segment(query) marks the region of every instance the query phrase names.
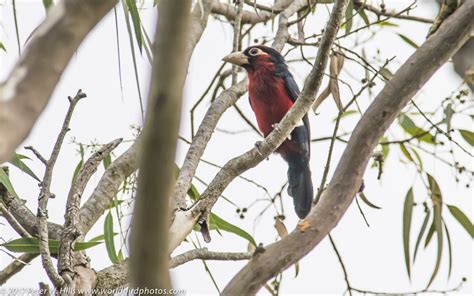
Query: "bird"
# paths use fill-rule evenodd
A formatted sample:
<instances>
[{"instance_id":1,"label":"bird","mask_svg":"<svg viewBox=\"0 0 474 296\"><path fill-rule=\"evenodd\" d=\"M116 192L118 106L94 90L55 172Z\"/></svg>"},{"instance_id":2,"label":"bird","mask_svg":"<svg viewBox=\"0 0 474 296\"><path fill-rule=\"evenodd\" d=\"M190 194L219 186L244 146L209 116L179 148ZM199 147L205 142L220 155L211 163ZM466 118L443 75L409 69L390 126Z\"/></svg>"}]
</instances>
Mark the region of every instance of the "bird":
<instances>
[{"instance_id":1,"label":"bird","mask_svg":"<svg viewBox=\"0 0 474 296\"><path fill-rule=\"evenodd\" d=\"M245 51L236 51L224 57L223 61L242 67L246 70L248 78L248 89L250 105L255 115L259 129L265 137L269 135L296 101L300 92L298 86L289 70L284 58L276 49L262 45L249 46ZM293 130L290 135L276 150L288 164L288 193L293 199L295 212L300 219L304 219L310 212L313 198L313 188L309 164L310 160L310 127L307 113Z\"/></svg>"}]
</instances>

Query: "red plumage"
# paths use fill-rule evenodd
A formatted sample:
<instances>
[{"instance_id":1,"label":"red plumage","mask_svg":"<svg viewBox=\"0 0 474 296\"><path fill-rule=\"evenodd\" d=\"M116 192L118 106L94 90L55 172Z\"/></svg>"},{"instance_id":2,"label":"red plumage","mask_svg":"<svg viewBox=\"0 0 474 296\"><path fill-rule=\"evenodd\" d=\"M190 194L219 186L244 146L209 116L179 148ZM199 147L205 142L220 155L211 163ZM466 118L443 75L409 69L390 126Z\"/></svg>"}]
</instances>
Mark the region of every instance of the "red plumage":
<instances>
[{"instance_id":1,"label":"red plumage","mask_svg":"<svg viewBox=\"0 0 474 296\"><path fill-rule=\"evenodd\" d=\"M273 49L265 46L252 46L241 52L236 52L226 56L224 60L244 67L248 75L248 87L250 103L255 114L259 128L266 138L274 128L281 120L293 105L299 94L299 89L285 63L283 56ZM289 136L276 150L288 164L288 194L293 197L296 214L301 218L305 218L311 209L313 194L313 190L309 165L310 153L310 129L307 114L302 119L303 123L295 127Z\"/></svg>"},{"instance_id":2,"label":"red plumage","mask_svg":"<svg viewBox=\"0 0 474 296\"><path fill-rule=\"evenodd\" d=\"M292 106L293 102L287 92L283 78L274 76L275 69L274 64L267 60L261 60L255 69L248 70L248 87L250 103L255 114L259 128L266 137L273 129L273 125L279 123L284 116ZM282 145L275 151L282 154L286 154L291 151L299 150L297 146L292 144L289 140L285 140Z\"/></svg>"}]
</instances>

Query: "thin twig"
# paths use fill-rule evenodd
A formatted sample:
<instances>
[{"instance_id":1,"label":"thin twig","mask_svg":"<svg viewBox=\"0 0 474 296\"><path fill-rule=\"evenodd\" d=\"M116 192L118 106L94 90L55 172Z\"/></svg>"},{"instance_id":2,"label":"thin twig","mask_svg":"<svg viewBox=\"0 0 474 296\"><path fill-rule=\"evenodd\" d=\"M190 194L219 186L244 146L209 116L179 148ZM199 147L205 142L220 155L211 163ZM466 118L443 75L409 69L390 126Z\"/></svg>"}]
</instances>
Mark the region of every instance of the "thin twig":
<instances>
[{"instance_id":1,"label":"thin twig","mask_svg":"<svg viewBox=\"0 0 474 296\"><path fill-rule=\"evenodd\" d=\"M346 283L347 287L347 292L348 290L349 295L352 295L352 290L353 290L350 284L348 274L344 263L342 257L339 252L336 246L334 239L333 239L331 234L328 234L328 236L334 251L336 255L341 266L342 270L344 274L344 279Z\"/></svg>"},{"instance_id":2,"label":"thin twig","mask_svg":"<svg viewBox=\"0 0 474 296\"><path fill-rule=\"evenodd\" d=\"M23 267L27 266L29 262L30 262L39 255L35 253L25 253L16 258L8 265L2 270L0 272L0 285L4 284L12 277L23 269Z\"/></svg>"},{"instance_id":3,"label":"thin twig","mask_svg":"<svg viewBox=\"0 0 474 296\"><path fill-rule=\"evenodd\" d=\"M251 258L253 254L246 252L239 253L225 252L216 252L210 251L206 248L200 248L198 249L191 250L184 253L171 258L169 265L170 268L173 268L188 262L195 259L208 260L233 261L243 260L247 260Z\"/></svg>"},{"instance_id":4,"label":"thin twig","mask_svg":"<svg viewBox=\"0 0 474 296\"><path fill-rule=\"evenodd\" d=\"M69 107L61 129L53 148L51 155L47 163L45 172L38 201L37 222L39 241L40 252L43 266L47 273L50 279L56 287L60 287L64 285L65 281L58 273L55 269L52 262L48 242L48 228L47 221L48 217L47 208L48 200L54 196L50 191L51 182L53 169L60 152L61 147L65 137L69 129L69 124L76 105L81 99L86 97L86 94L79 90L74 98L68 97L69 103Z\"/></svg>"},{"instance_id":5,"label":"thin twig","mask_svg":"<svg viewBox=\"0 0 474 296\"><path fill-rule=\"evenodd\" d=\"M378 8L363 1L359 0L354 0L354 4L355 6L359 6L376 14L378 17L383 16L414 21L431 24L433 23L433 20L421 17L408 15L403 15L399 13L393 12L388 12L384 10ZM407 13L409 12L408 10Z\"/></svg>"},{"instance_id":6,"label":"thin twig","mask_svg":"<svg viewBox=\"0 0 474 296\"><path fill-rule=\"evenodd\" d=\"M0 212L3 216L17 233L18 233L23 237L31 237L31 235L23 226L10 212L1 201L0 203Z\"/></svg>"},{"instance_id":7,"label":"thin twig","mask_svg":"<svg viewBox=\"0 0 474 296\"><path fill-rule=\"evenodd\" d=\"M39 160L45 165L48 165L48 163L46 159L42 156L40 152L36 150L33 146L28 146L24 147L26 150L30 150L38 159Z\"/></svg>"}]
</instances>

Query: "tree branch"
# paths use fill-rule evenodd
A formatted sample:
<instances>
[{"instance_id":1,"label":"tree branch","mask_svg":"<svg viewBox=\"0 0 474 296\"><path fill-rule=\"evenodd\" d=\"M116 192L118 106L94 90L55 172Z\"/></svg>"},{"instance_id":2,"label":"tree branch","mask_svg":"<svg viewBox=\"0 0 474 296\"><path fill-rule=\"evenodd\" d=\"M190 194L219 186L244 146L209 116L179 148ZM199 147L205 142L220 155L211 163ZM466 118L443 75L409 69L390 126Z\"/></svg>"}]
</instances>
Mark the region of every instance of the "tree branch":
<instances>
[{"instance_id":1,"label":"tree branch","mask_svg":"<svg viewBox=\"0 0 474 296\"><path fill-rule=\"evenodd\" d=\"M104 158L110 154L112 150L116 148L121 143L122 139L117 139L103 146L88 159L84 164L72 184L67 198L64 227L61 236L58 259L58 269L60 274L65 280L67 285L62 288L85 290L92 288L92 284L95 279L94 273L90 270L88 261L85 257L84 251L74 251L73 246L76 241L82 240L85 234L81 232L81 224L79 212L81 197L88 182ZM85 266L89 271L79 268L77 266Z\"/></svg>"},{"instance_id":2,"label":"tree branch","mask_svg":"<svg viewBox=\"0 0 474 296\"><path fill-rule=\"evenodd\" d=\"M11 159L16 148L28 135L35 122L45 107L51 95L70 59L84 38L115 4L117 0L106 0L102 1L90 0L82 1L62 1L52 7L47 17L37 29L20 59L5 82L0 85L0 132L2 136L0 140L0 164Z\"/></svg>"},{"instance_id":3,"label":"tree branch","mask_svg":"<svg viewBox=\"0 0 474 296\"><path fill-rule=\"evenodd\" d=\"M222 294L243 295L255 294L265 282L273 276L292 265L313 249L328 233L337 224L352 201L360 186L364 172L373 150L376 146L380 138L389 127L401 110L442 64L444 64L468 38L474 26L474 1L467 1L449 19L445 21L437 33L432 36L404 63L374 100L357 125L343 154L330 183L320 201L313 209L300 228L295 230L279 242L269 245L263 253L253 259L235 276L224 290Z\"/></svg>"},{"instance_id":4,"label":"tree branch","mask_svg":"<svg viewBox=\"0 0 474 296\"><path fill-rule=\"evenodd\" d=\"M67 132L69 131L69 126L75 107L80 100L86 96L80 89L74 98L68 97L69 103L69 107L62 126L47 163L43 179L41 185L38 201L37 217L36 221L38 230L39 248L43 266L48 276L55 286L57 288L58 288L64 285L64 280L56 271L52 263L48 242L48 217L47 206L49 199L55 197L50 191L50 187L52 179L52 173L65 137Z\"/></svg>"},{"instance_id":5,"label":"tree branch","mask_svg":"<svg viewBox=\"0 0 474 296\"><path fill-rule=\"evenodd\" d=\"M157 24L153 49L154 57L148 107L145 125L143 130L139 178L131 229L130 252L130 279L132 287L163 288L171 288L167 263L169 254L167 247L169 218L169 199L173 190L175 165L175 157L179 126L182 101L182 95L188 63L183 57L186 53L188 26L190 19L190 12L191 0L184 1L162 0L159 4L159 16Z\"/></svg>"}]
</instances>

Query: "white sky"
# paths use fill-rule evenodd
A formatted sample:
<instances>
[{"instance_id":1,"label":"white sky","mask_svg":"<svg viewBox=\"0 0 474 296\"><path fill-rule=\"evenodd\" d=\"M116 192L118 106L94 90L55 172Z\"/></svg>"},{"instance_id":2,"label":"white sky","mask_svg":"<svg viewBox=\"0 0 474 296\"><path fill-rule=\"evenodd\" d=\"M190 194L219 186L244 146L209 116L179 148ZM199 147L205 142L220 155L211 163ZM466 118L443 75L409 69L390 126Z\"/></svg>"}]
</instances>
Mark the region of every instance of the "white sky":
<instances>
[{"instance_id":1,"label":"white sky","mask_svg":"<svg viewBox=\"0 0 474 296\"><path fill-rule=\"evenodd\" d=\"M104 143L120 137L132 139L131 124L140 124L141 119L129 45L122 9L118 8L123 85L123 100L119 82L114 19L113 13L109 14L87 38L70 63L47 108L40 118L31 134L22 146L33 145L46 156L50 152L68 105L66 98L81 88L89 96L79 103L73 118L70 132L55 169L52 190L58 198L49 201L49 213L52 221L62 223L66 196L74 168L79 160L75 145L69 143L72 137L81 142L89 143L93 140ZM397 147L392 147L381 182L376 180L377 170L368 168L364 177L367 197L384 209L375 211L362 204L371 227L366 226L354 203L332 233L346 265L351 283L355 288L391 292L406 292L422 289L426 286L434 266L436 250L435 242L419 253L412 271L412 283L408 280L405 269L402 242L402 210L405 194L410 186L414 184L415 200L422 203L428 196L412 165L399 163L403 157ZM232 33L229 25L212 19L193 55L186 84L181 135L190 139L189 109L200 96L221 63L221 58L231 50ZM300 274L294 279L294 267L284 273L281 291L284 295L297 294L341 294L346 289L340 266L327 238L300 262ZM453 242L453 270L450 281L447 277L448 256L446 241L441 268L432 289L444 289L457 285L463 276L469 278L462 290L462 294L472 294L472 240L444 208L444 216ZM397 56L389 68L394 71L414 50L396 36L395 32L401 32L421 45L428 29L427 25L395 20L401 27L385 29L366 45L367 57L372 57L379 48L381 60ZM278 237L273 225L274 210L266 211L254 228L253 219L268 202L261 202L251 208L245 220L239 219L234 207L221 199L214 209L217 214L251 233L258 242L271 243ZM451 168L424 157L425 169L433 174L440 183L445 202L459 206L472 219L472 191L465 188L466 179L456 185ZM253 131L231 135L216 131L203 157L221 165L231 158L249 149L259 138ZM431 111L462 82L452 71L452 65L446 64L417 95L416 100L424 110ZM175 288L186 289L188 294L216 294L215 289L201 262L195 261L171 270ZM8 53L0 52L0 80L5 79L18 57L10 1L0 1L1 16L0 39L7 47ZM286 178L286 165L279 156L274 155L244 175L267 187L272 195L279 191ZM20 34L23 46L29 34L45 16L41 1L16 1ZM265 194L253 185L238 179L225 190L224 195L240 206L245 208L256 199L265 198ZM313 138L331 135L337 110L330 97L319 109L320 115L310 117ZM13 168L10 174L16 191L36 213L38 188L35 181ZM48 281L37 258L33 263L9 281L5 287L37 287L39 281ZM212 231L212 243L205 246L211 250L240 252L246 250L248 244L240 237L224 232L222 237ZM208 261L208 265L221 290L245 262L218 262ZM318 187L326 159L329 142L319 142L312 145L311 165L314 187ZM219 128L236 131L249 128L231 107L220 121ZM324 6L320 6L316 15L308 20L306 27L307 36L322 29L328 14ZM102 245L88 251L94 269L99 270L111 264ZM146 97L150 66L146 57L138 55L142 95ZM284 193L286 226L292 230L297 222L291 199ZM304 63L293 64L289 66L301 88L310 67ZM142 17L148 33L152 36L154 10L149 1L144 7ZM424 215L422 206L414 208L412 227L412 247ZM437 9L422 0L412 14L433 18ZM218 170L202 163L198 170L198 176L209 183ZM454 117L453 126L473 130L472 121L467 117ZM273 30L259 26L251 39L272 36L276 29L276 22ZM340 132L351 131L358 118L357 114L343 120ZM6 240L18 237L6 224L0 224L1 238ZM357 79L363 75L359 67L346 61L345 69ZM338 142L335 147L330 176L345 146ZM250 119L255 120L245 96L238 103ZM457 159L472 170L472 159L456 150ZM83 197L88 196L103 172L102 167L91 181ZM196 122L200 121L209 105L208 97L198 109ZM387 7L406 7L411 1L385 1ZM91 238L102 233L102 218L87 237ZM43 169L38 161L27 162L40 177ZM181 141L177 160L180 164L188 147ZM360 101L361 108L365 109L371 100L365 92ZM0 268L11 262L7 255L0 253ZM343 103L351 97L346 86L341 86ZM183 243L174 254L194 248L188 243ZM403 137L403 133L395 126L388 134ZM358 85L345 73L343 78L350 82L357 93ZM120 145L113 155L118 156L129 144ZM345 39L341 44L352 47L354 39ZM315 56L314 48L306 48L306 56ZM378 80L374 93L381 88L382 82ZM204 187L198 182L194 182L201 192ZM460 143L469 148L467 144L457 137ZM20 147L17 152L28 154Z\"/></svg>"}]
</instances>

